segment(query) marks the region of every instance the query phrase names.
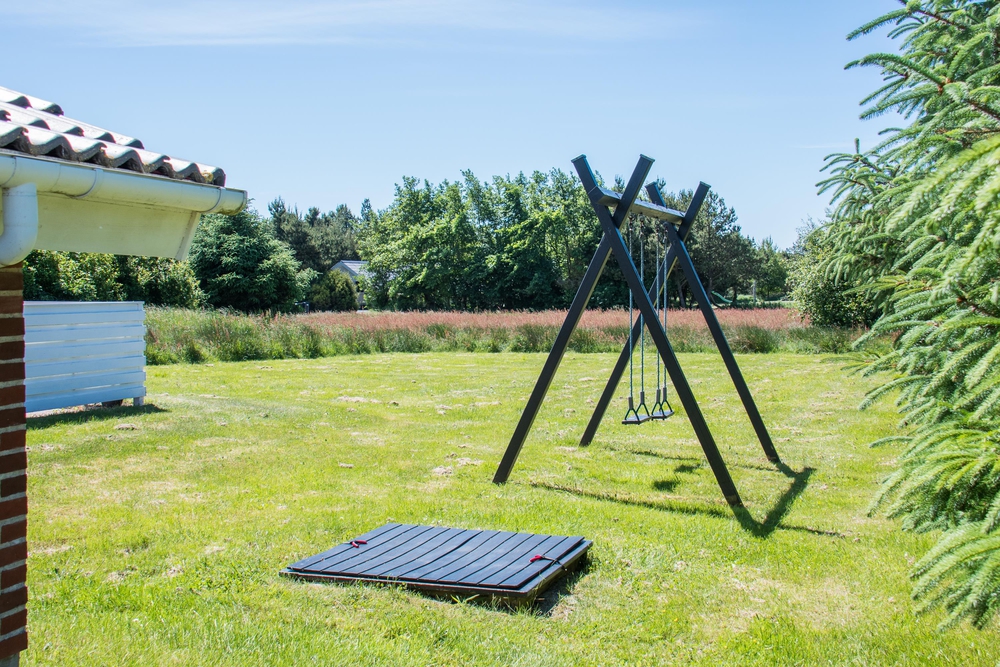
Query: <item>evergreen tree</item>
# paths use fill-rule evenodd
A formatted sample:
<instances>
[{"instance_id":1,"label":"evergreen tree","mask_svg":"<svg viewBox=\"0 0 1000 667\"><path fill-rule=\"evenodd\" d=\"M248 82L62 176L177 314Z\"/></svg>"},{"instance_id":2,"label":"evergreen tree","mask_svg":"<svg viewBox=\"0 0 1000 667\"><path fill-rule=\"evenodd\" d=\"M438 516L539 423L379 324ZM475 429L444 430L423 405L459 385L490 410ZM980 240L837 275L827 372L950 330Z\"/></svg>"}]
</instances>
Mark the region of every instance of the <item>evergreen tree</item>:
<instances>
[{"instance_id":1,"label":"evergreen tree","mask_svg":"<svg viewBox=\"0 0 1000 667\"><path fill-rule=\"evenodd\" d=\"M756 266L756 272L754 278L757 282L757 293L759 297L770 299L785 292L789 274L788 267L788 256L775 245L772 239L768 237L763 240L757 249Z\"/></svg>"},{"instance_id":2,"label":"evergreen tree","mask_svg":"<svg viewBox=\"0 0 1000 667\"><path fill-rule=\"evenodd\" d=\"M331 270L313 284L309 293L309 301L311 310L320 311L350 311L357 310L359 305L356 286L351 278L344 272L337 270Z\"/></svg>"},{"instance_id":3,"label":"evergreen tree","mask_svg":"<svg viewBox=\"0 0 1000 667\"><path fill-rule=\"evenodd\" d=\"M924 609L943 604L951 624L966 618L982 627L1000 610L1000 359L1000 183L996 168L1000 158L1000 4L995 0L910 0L897 10L869 22L850 35L852 39L886 26L891 38L902 40L899 53L874 53L848 66L874 66L882 71L886 83L863 101L865 119L896 111L911 121L905 127L887 130L884 141L870 150L830 156L821 190L832 192L836 207L823 239L830 251L821 268L823 275L846 284L866 285L885 310L871 334L894 336L893 352L873 361L867 372L891 374L893 379L868 396L870 401L896 390L906 432L887 441L905 443L898 470L886 480L875 506L902 520L906 530L942 531L938 544L914 567L915 595Z\"/></svg>"},{"instance_id":4,"label":"evergreen tree","mask_svg":"<svg viewBox=\"0 0 1000 667\"><path fill-rule=\"evenodd\" d=\"M295 208L289 209L280 197L269 203L269 221L275 237L290 246L296 258L303 267L316 271L319 277L340 260L358 259L354 230L357 221L350 209L343 203L333 211L322 214L318 208L312 207L303 215Z\"/></svg>"},{"instance_id":5,"label":"evergreen tree","mask_svg":"<svg viewBox=\"0 0 1000 667\"><path fill-rule=\"evenodd\" d=\"M753 241L742 234L734 207L727 207L724 199L714 191L710 191L693 223L687 245L700 279L712 299L712 293L729 294L734 302L738 293L748 291L759 270L759 258ZM683 190L677 193L664 192L665 205L676 210L685 211L693 196L693 190Z\"/></svg>"},{"instance_id":6,"label":"evergreen tree","mask_svg":"<svg viewBox=\"0 0 1000 667\"><path fill-rule=\"evenodd\" d=\"M301 215L297 208L288 209L281 198L277 198L269 204L270 224L276 239L288 245L291 249L296 260L305 268L315 271L319 274L326 271L329 267L325 262L321 252L317 245L313 227L308 220Z\"/></svg>"},{"instance_id":7,"label":"evergreen tree","mask_svg":"<svg viewBox=\"0 0 1000 667\"><path fill-rule=\"evenodd\" d=\"M216 307L228 307L247 312L255 312L294 309L294 303L300 300L315 276L313 270L301 268L288 245L275 238L271 226L254 211L248 210L230 216L217 214L205 215L193 240L190 255L190 263L210 304Z\"/></svg>"},{"instance_id":8,"label":"evergreen tree","mask_svg":"<svg viewBox=\"0 0 1000 667\"><path fill-rule=\"evenodd\" d=\"M349 208L345 204L341 204L332 212L320 215L318 209L312 208L307 215L307 220L316 220L311 224L315 247L319 251L323 264L328 268L342 260L359 260L354 232L357 220Z\"/></svg>"}]
</instances>

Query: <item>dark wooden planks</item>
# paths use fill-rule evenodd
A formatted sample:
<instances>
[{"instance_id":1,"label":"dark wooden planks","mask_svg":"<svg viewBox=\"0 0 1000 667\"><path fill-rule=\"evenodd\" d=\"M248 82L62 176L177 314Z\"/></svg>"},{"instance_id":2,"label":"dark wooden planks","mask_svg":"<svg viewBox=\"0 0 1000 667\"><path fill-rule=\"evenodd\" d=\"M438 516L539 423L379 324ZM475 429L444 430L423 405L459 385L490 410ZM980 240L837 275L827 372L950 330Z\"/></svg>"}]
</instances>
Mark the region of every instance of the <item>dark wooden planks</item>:
<instances>
[{"instance_id":1,"label":"dark wooden planks","mask_svg":"<svg viewBox=\"0 0 1000 667\"><path fill-rule=\"evenodd\" d=\"M408 579L417 580L430 579L429 575L453 564L477 549L481 548L483 544L492 539L496 541L496 533L492 531L475 531L476 535L465 543L446 554L438 554L416 570L406 572L404 576Z\"/></svg>"},{"instance_id":2,"label":"dark wooden planks","mask_svg":"<svg viewBox=\"0 0 1000 667\"><path fill-rule=\"evenodd\" d=\"M400 524L386 524L351 541L295 563L281 572L286 576L323 581L393 583L432 593L459 595L484 595L522 601L532 599L552 581L577 563L585 554L591 543L583 538L483 530L473 530Z\"/></svg>"},{"instance_id":3,"label":"dark wooden planks","mask_svg":"<svg viewBox=\"0 0 1000 667\"><path fill-rule=\"evenodd\" d=\"M289 569L303 570L308 569L318 562L334 557L347 551L353 549L350 543L339 545L331 549L309 558L304 559L289 566ZM390 523L355 538L355 541L360 540L370 541L379 535L383 535L402 527L398 524Z\"/></svg>"},{"instance_id":4,"label":"dark wooden planks","mask_svg":"<svg viewBox=\"0 0 1000 667\"><path fill-rule=\"evenodd\" d=\"M561 566L566 555L581 542L583 538L565 538L558 542L549 546L542 555L542 559L527 564L520 570L508 570L502 574L508 577L497 585L504 588L519 588L536 576L553 566Z\"/></svg>"},{"instance_id":5,"label":"dark wooden planks","mask_svg":"<svg viewBox=\"0 0 1000 667\"><path fill-rule=\"evenodd\" d=\"M529 552L512 554L510 558L500 562L498 567L492 567L480 574L475 583L512 588L517 588L554 563L558 564L563 556L574 546L583 540L577 537L567 538L556 536L546 536L544 540ZM535 555L541 555L542 559L531 561Z\"/></svg>"}]
</instances>

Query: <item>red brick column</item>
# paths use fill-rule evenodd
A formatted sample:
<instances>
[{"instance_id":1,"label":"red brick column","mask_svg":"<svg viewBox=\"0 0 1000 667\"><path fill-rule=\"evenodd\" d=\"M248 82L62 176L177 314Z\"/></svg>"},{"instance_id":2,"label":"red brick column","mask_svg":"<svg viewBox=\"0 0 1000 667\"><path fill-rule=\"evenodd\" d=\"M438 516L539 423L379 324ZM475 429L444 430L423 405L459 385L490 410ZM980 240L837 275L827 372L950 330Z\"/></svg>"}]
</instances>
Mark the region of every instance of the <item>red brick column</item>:
<instances>
[{"instance_id":1,"label":"red brick column","mask_svg":"<svg viewBox=\"0 0 1000 667\"><path fill-rule=\"evenodd\" d=\"M26 562L27 555L26 532L27 509L26 486L26 444L23 288L22 265L0 268L0 667L11 667L18 664L18 654L27 647L26 617L27 613Z\"/></svg>"}]
</instances>

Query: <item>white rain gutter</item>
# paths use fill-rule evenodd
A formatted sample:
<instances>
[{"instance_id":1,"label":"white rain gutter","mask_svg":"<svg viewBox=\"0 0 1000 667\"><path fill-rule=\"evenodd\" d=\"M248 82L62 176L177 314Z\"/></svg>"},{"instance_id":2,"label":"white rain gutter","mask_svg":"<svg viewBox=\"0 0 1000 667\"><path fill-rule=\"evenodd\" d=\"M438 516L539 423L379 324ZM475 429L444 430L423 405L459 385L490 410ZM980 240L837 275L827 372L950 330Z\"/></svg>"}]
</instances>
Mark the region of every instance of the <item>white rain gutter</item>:
<instances>
[{"instance_id":1,"label":"white rain gutter","mask_svg":"<svg viewBox=\"0 0 1000 667\"><path fill-rule=\"evenodd\" d=\"M38 195L60 195L77 200L89 200L117 205L129 205L150 209L167 209L190 212L193 221L188 238L202 213L235 214L247 205L247 195L244 191L184 181L79 163L73 163L0 151L0 186L2 190L3 230L0 234L0 266L9 266L22 260L33 249L38 233Z\"/></svg>"},{"instance_id":2,"label":"white rain gutter","mask_svg":"<svg viewBox=\"0 0 1000 667\"><path fill-rule=\"evenodd\" d=\"M16 264L23 260L33 249L38 234L38 205L36 185L32 183L25 183L11 188L2 188L2 214L3 230L0 236L0 268Z\"/></svg>"}]
</instances>

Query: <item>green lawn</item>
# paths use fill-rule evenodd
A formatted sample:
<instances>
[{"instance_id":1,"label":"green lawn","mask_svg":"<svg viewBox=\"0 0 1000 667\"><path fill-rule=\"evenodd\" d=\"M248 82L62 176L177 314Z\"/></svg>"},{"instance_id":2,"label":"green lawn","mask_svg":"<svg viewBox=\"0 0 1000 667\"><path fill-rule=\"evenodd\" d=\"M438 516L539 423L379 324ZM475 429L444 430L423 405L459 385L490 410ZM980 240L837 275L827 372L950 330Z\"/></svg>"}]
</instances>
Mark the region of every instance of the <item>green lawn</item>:
<instances>
[{"instance_id":1,"label":"green lawn","mask_svg":"<svg viewBox=\"0 0 1000 667\"><path fill-rule=\"evenodd\" d=\"M739 359L787 467L783 473L766 462L719 359L710 355L681 356L748 510L735 515L724 503L684 415L639 427L619 426L620 400L590 448L576 449L589 409L613 363L613 355L568 355L509 484L500 488L489 482L544 357L540 355L441 353L148 368L149 406L38 418L29 423L29 665L474 665L849 664L853 665L996 664L1000 655L997 629L936 631L939 616L915 617L909 595L908 569L933 539L902 533L895 523L865 515L878 480L893 468L894 449L869 450L865 444L896 429L891 404L861 414L855 409L870 382L845 374L843 358L752 354ZM588 536L594 542L588 567L529 611L511 612L481 604L442 601L395 589L298 583L277 576L282 567L388 521Z\"/></svg>"}]
</instances>

